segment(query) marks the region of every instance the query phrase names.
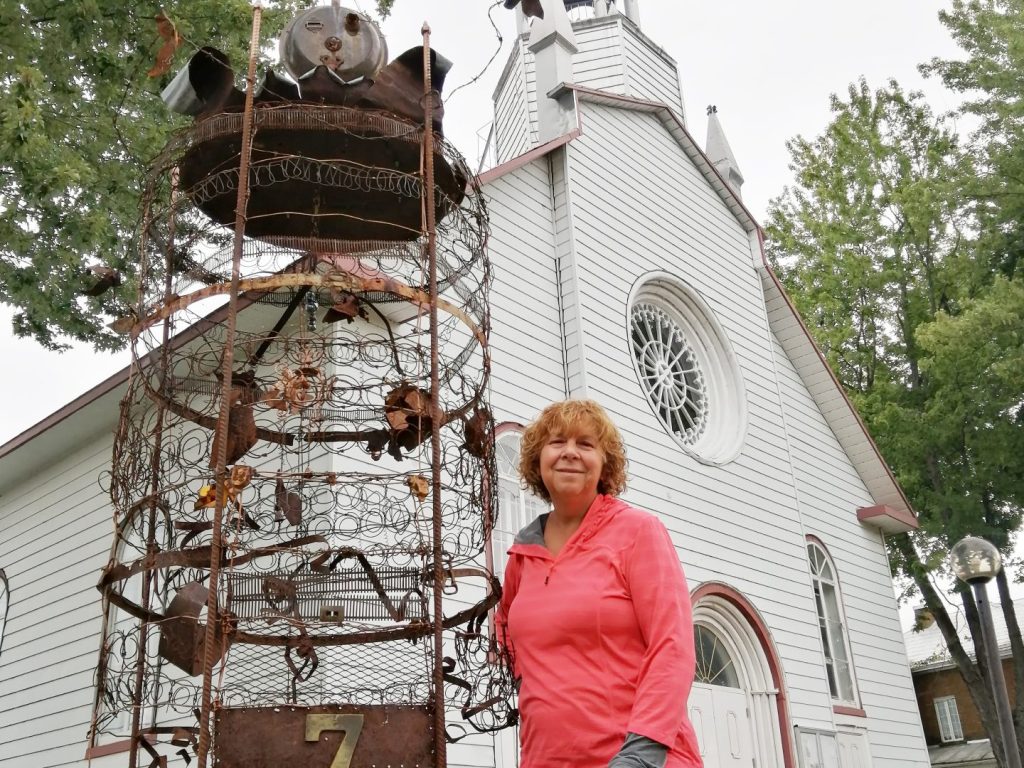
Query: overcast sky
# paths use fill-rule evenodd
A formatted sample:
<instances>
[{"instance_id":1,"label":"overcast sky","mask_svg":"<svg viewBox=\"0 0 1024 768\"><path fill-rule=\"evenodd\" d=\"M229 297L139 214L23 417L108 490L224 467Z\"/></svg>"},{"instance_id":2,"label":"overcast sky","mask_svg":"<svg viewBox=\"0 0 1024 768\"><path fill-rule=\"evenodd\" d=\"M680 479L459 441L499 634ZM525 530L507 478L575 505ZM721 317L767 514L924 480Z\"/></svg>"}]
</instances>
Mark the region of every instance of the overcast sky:
<instances>
[{"instance_id":1,"label":"overcast sky","mask_svg":"<svg viewBox=\"0 0 1024 768\"><path fill-rule=\"evenodd\" d=\"M957 102L936 82L922 80L915 67L934 56L956 56L957 50L937 18L945 0L862 0L856 3L836 3L817 0L774 0L770 3L742 0L638 0L643 31L678 62L689 130L702 145L706 134L705 106L714 104L745 178L744 197L755 216L762 220L769 200L780 193L790 178L785 142L796 135L817 136L829 119L828 97L863 75L875 87L893 76L907 88L922 88L938 111L950 110ZM60 355L45 352L33 342L12 338L9 309L0 310L0 356L8 361L7 374L0 378L0 445L114 373L127 359L80 348ZM425 19L432 26L434 47L456 64L445 83L447 92L479 75L499 44L486 14L490 0L398 0L394 14L383 26L393 56L420 42L420 26ZM514 37L514 15L498 6L492 13L505 40L498 55L476 84L459 91L446 105L445 133L470 160L478 156L478 134L485 137L490 119L490 98ZM372 11L373 0L347 0L358 10Z\"/></svg>"}]
</instances>

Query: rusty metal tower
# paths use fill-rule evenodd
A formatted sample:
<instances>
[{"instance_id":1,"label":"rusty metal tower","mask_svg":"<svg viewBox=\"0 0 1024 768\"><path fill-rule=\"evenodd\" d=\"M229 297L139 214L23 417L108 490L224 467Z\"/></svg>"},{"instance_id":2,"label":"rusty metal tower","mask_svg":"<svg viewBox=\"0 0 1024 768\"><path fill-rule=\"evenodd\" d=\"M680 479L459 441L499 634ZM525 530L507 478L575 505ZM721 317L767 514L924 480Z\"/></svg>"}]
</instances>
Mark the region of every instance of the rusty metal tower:
<instances>
[{"instance_id":1,"label":"rusty metal tower","mask_svg":"<svg viewBox=\"0 0 1024 768\"><path fill-rule=\"evenodd\" d=\"M100 578L107 621L99 666L94 734L131 739L130 767L180 760L231 768L270 766L444 766L446 744L471 729L492 730L512 723L511 680L485 622L500 592L484 552L495 510L492 421L486 399L489 372L487 214L473 176L441 134L440 92L448 63L425 43L390 62L378 29L368 18L334 4L300 14L286 29L280 48L292 80L270 72L257 84L261 10L255 6L246 89L238 90L226 55L202 47L164 94L170 105L196 119L163 150L144 185L138 305L119 325L130 336L134 366L122 408L109 484L116 532L110 562Z\"/></svg>"}]
</instances>

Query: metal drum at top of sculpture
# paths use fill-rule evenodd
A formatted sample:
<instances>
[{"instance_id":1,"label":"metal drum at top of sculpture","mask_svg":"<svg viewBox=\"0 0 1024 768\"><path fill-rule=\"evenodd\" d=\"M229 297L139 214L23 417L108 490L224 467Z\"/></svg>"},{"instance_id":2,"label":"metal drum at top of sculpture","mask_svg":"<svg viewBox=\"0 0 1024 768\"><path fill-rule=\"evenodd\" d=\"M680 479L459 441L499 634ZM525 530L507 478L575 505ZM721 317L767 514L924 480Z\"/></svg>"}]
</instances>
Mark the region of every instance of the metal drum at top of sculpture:
<instances>
[{"instance_id":1,"label":"metal drum at top of sculpture","mask_svg":"<svg viewBox=\"0 0 1024 768\"><path fill-rule=\"evenodd\" d=\"M302 238L373 242L411 241L422 235L422 179L419 173L421 150L418 125L412 121L367 108L300 102L256 105L249 175L250 191L247 209L246 236L276 240ZM182 190L204 214L220 224L232 224L235 214L243 116L239 111L213 115L197 123L178 162ZM450 161L444 145L435 147L435 212L438 222L448 217L463 201L470 174L462 162ZM338 92L354 86L337 85Z\"/></svg>"},{"instance_id":2,"label":"metal drum at top of sculpture","mask_svg":"<svg viewBox=\"0 0 1024 768\"><path fill-rule=\"evenodd\" d=\"M259 87L252 90L252 148L245 182L249 188L245 234L255 238L393 242L417 240L423 233L424 174L421 167L425 103L431 106L430 122L436 139L433 152L435 217L440 222L460 206L472 175L460 155L441 141L443 102L423 100L426 87L440 94L451 63L434 51L415 46L387 64L387 48L378 26L363 15L335 5L307 10L290 22L279 42L280 56L293 81L268 70ZM195 117L193 128L165 149L164 156L180 170L180 191L208 217L223 225L235 224L246 94L235 85L236 77L226 53L204 45L162 93L172 110Z\"/></svg>"},{"instance_id":3,"label":"metal drum at top of sculpture","mask_svg":"<svg viewBox=\"0 0 1024 768\"><path fill-rule=\"evenodd\" d=\"M294 18L285 28L279 42L279 55L288 73L296 80L300 80L312 72L318 65L323 65L343 82L348 83L361 78L373 78L387 62L388 53L386 43L377 26L359 13L337 6L312 8Z\"/></svg>"}]
</instances>

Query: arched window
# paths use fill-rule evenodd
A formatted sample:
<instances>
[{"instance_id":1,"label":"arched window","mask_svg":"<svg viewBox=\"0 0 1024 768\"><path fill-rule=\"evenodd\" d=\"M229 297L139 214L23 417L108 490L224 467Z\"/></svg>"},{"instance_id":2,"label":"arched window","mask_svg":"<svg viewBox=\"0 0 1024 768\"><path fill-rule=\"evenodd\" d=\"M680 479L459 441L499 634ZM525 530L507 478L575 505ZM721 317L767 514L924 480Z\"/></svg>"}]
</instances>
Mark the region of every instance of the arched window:
<instances>
[{"instance_id":1,"label":"arched window","mask_svg":"<svg viewBox=\"0 0 1024 768\"><path fill-rule=\"evenodd\" d=\"M734 661L725 645L716 633L704 625L695 625L694 630L695 637L696 665L695 682L731 688L742 688Z\"/></svg>"},{"instance_id":2,"label":"arched window","mask_svg":"<svg viewBox=\"0 0 1024 768\"><path fill-rule=\"evenodd\" d=\"M849 645L844 620L840 590L834 566L824 547L814 541L808 541L807 548L820 633L825 659L827 679L832 698L845 703L856 703L856 697Z\"/></svg>"},{"instance_id":3,"label":"arched window","mask_svg":"<svg viewBox=\"0 0 1024 768\"><path fill-rule=\"evenodd\" d=\"M2 653L3 643L5 632L10 599L9 584L4 570L0 568L0 653Z\"/></svg>"},{"instance_id":4,"label":"arched window","mask_svg":"<svg viewBox=\"0 0 1024 768\"><path fill-rule=\"evenodd\" d=\"M499 575L503 574L507 559L507 551L519 531L547 510L545 502L523 487L519 475L520 446L522 433L520 429L508 429L498 434L495 441L498 482L498 513L492 541L494 572Z\"/></svg>"}]
</instances>

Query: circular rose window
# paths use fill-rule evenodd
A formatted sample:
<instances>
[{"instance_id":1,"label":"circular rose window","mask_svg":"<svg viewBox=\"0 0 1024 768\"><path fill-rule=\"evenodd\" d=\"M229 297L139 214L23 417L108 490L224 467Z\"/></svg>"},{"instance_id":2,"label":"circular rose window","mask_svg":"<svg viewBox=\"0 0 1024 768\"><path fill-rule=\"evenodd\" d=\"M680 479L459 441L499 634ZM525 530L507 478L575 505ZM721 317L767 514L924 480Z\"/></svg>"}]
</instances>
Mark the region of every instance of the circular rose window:
<instances>
[{"instance_id":1,"label":"circular rose window","mask_svg":"<svg viewBox=\"0 0 1024 768\"><path fill-rule=\"evenodd\" d=\"M689 342L674 318L657 305L644 302L635 305L632 311L632 346L641 381L655 411L672 434L686 445L692 445L704 432L707 422L707 392L701 367Z\"/></svg>"},{"instance_id":2,"label":"circular rose window","mask_svg":"<svg viewBox=\"0 0 1024 768\"><path fill-rule=\"evenodd\" d=\"M745 400L737 363L723 331L704 301L687 288L668 278L648 281L636 294L630 312L630 342L636 373L653 411L664 427L686 451L701 461L718 464L733 460L741 447L746 418Z\"/></svg>"}]
</instances>

